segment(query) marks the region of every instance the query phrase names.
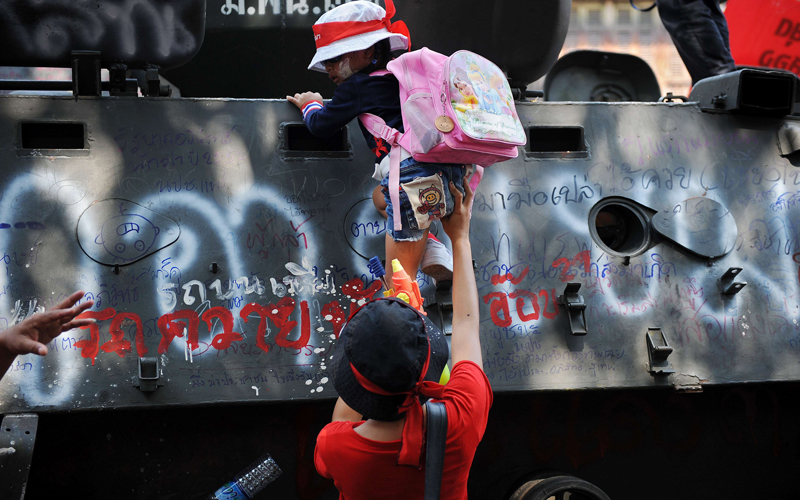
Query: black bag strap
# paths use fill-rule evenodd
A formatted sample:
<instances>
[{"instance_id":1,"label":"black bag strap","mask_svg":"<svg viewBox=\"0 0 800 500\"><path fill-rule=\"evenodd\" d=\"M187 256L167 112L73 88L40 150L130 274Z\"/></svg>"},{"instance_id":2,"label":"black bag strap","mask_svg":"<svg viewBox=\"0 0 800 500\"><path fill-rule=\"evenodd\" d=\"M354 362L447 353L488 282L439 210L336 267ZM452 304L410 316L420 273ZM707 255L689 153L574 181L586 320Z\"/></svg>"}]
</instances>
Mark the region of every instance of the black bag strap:
<instances>
[{"instance_id":1,"label":"black bag strap","mask_svg":"<svg viewBox=\"0 0 800 500\"><path fill-rule=\"evenodd\" d=\"M445 453L447 433L447 416L445 403L426 402L427 414L426 468L425 473L425 500L439 500Z\"/></svg>"}]
</instances>

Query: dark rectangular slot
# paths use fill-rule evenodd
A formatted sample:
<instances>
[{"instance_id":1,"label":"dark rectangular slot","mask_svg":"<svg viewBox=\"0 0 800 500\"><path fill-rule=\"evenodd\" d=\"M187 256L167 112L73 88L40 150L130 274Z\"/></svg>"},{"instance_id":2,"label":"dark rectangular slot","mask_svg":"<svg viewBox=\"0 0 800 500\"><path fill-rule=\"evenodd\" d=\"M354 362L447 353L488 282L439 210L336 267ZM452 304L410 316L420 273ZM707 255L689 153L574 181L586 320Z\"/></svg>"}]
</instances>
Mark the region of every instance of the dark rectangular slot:
<instances>
[{"instance_id":1,"label":"dark rectangular slot","mask_svg":"<svg viewBox=\"0 0 800 500\"><path fill-rule=\"evenodd\" d=\"M72 149L85 149L85 140L84 125L80 123L29 122L25 123L21 123L21 144L23 149L45 149L49 150Z\"/></svg>"},{"instance_id":2,"label":"dark rectangular slot","mask_svg":"<svg viewBox=\"0 0 800 500\"><path fill-rule=\"evenodd\" d=\"M789 74L785 76L771 75L758 75L743 73L741 79L740 109L751 113L780 116L791 114L794 102L794 75Z\"/></svg>"},{"instance_id":3,"label":"dark rectangular slot","mask_svg":"<svg viewBox=\"0 0 800 500\"><path fill-rule=\"evenodd\" d=\"M326 138L320 138L311 134L305 124L288 123L283 125L283 152L286 157L299 158L348 158L351 154L348 142L347 129L343 128L330 137Z\"/></svg>"},{"instance_id":4,"label":"dark rectangular slot","mask_svg":"<svg viewBox=\"0 0 800 500\"><path fill-rule=\"evenodd\" d=\"M577 126L558 127L546 126L532 126L527 129L528 142L525 147L526 156L537 158L585 158L589 156L588 148L584 139L584 128Z\"/></svg>"}]
</instances>

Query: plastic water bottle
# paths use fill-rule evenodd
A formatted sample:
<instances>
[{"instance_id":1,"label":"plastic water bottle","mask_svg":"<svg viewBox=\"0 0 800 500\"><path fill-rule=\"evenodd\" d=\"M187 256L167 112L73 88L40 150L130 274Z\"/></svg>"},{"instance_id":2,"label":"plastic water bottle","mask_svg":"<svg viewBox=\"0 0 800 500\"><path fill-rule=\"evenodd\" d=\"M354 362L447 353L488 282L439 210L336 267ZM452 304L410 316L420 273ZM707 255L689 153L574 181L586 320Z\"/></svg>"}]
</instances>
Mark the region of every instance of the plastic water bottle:
<instances>
[{"instance_id":1,"label":"plastic water bottle","mask_svg":"<svg viewBox=\"0 0 800 500\"><path fill-rule=\"evenodd\" d=\"M208 497L208 500L251 499L282 473L281 469L270 455L266 454L235 476L234 480L227 483L217 490L215 493Z\"/></svg>"}]
</instances>

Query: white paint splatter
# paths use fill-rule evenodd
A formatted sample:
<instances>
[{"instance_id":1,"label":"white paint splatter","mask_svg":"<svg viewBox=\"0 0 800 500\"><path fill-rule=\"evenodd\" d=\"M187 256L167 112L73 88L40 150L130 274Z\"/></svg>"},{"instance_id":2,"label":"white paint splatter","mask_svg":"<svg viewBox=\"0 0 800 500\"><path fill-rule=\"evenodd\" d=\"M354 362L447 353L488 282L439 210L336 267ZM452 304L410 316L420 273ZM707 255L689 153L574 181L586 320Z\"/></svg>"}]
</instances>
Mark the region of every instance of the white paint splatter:
<instances>
[{"instance_id":1,"label":"white paint splatter","mask_svg":"<svg viewBox=\"0 0 800 500\"><path fill-rule=\"evenodd\" d=\"M323 387L319 386L321 387L317 387L316 389L316 393L317 391L318 393L323 391Z\"/></svg>"},{"instance_id":2,"label":"white paint splatter","mask_svg":"<svg viewBox=\"0 0 800 500\"><path fill-rule=\"evenodd\" d=\"M259 396L259 391L258 387L254 386L251 386L251 389L255 390L256 394L256 396Z\"/></svg>"},{"instance_id":3,"label":"white paint splatter","mask_svg":"<svg viewBox=\"0 0 800 500\"><path fill-rule=\"evenodd\" d=\"M324 327L318 327L316 330L319 332L324 332Z\"/></svg>"},{"instance_id":4,"label":"white paint splatter","mask_svg":"<svg viewBox=\"0 0 800 500\"><path fill-rule=\"evenodd\" d=\"M324 319L327 321L331 321L333 318L333 316L329 314L324 317Z\"/></svg>"},{"instance_id":5,"label":"white paint splatter","mask_svg":"<svg viewBox=\"0 0 800 500\"><path fill-rule=\"evenodd\" d=\"M324 377L320 380L320 384L326 384L328 381L329 380L328 377Z\"/></svg>"},{"instance_id":6,"label":"white paint splatter","mask_svg":"<svg viewBox=\"0 0 800 500\"><path fill-rule=\"evenodd\" d=\"M305 384L307 385L311 385L312 381L313 380L308 379L310 380L306 380Z\"/></svg>"},{"instance_id":7,"label":"white paint splatter","mask_svg":"<svg viewBox=\"0 0 800 500\"><path fill-rule=\"evenodd\" d=\"M355 72L351 68L349 58L345 58L340 61L338 71L339 76L342 81L348 79Z\"/></svg>"}]
</instances>

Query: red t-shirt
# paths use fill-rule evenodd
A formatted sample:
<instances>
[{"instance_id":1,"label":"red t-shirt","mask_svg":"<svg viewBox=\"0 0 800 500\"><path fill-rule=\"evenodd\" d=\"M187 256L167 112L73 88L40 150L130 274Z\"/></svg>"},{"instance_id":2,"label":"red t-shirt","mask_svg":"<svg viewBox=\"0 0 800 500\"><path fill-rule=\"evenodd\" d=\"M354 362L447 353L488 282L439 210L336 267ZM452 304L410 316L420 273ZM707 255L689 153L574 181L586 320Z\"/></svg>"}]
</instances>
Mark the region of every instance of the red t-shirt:
<instances>
[{"instance_id":1,"label":"red t-shirt","mask_svg":"<svg viewBox=\"0 0 800 500\"><path fill-rule=\"evenodd\" d=\"M422 499L424 495L424 462L421 470L396 464L401 441L381 442L367 439L353 430L364 422L337 421L326 425L318 436L315 452L315 464L318 472L324 477L332 479L340 493L340 500L395 500ZM448 421L448 431L440 499L445 500L467 500L467 479L476 449L484 433L493 396L489 382L481 368L472 361L461 361L454 366L442 400L446 406Z\"/></svg>"}]
</instances>

